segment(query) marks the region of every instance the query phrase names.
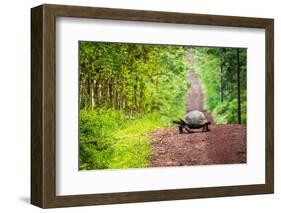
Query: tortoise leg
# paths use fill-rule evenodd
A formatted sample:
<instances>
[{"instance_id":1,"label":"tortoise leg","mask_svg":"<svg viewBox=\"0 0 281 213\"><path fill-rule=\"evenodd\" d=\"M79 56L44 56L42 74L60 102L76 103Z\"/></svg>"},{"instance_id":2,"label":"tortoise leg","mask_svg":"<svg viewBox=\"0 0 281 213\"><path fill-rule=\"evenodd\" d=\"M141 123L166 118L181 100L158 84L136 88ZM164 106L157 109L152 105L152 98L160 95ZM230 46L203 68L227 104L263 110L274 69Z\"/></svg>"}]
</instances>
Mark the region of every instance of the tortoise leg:
<instances>
[{"instance_id":1,"label":"tortoise leg","mask_svg":"<svg viewBox=\"0 0 281 213\"><path fill-rule=\"evenodd\" d=\"M202 132L208 132L209 131L208 124L204 124Z\"/></svg>"},{"instance_id":2,"label":"tortoise leg","mask_svg":"<svg viewBox=\"0 0 281 213\"><path fill-rule=\"evenodd\" d=\"M203 127L202 132L206 132L207 130L206 125L203 125Z\"/></svg>"},{"instance_id":3,"label":"tortoise leg","mask_svg":"<svg viewBox=\"0 0 281 213\"><path fill-rule=\"evenodd\" d=\"M182 134L183 132L183 127L181 126L179 126L179 133Z\"/></svg>"},{"instance_id":4,"label":"tortoise leg","mask_svg":"<svg viewBox=\"0 0 281 213\"><path fill-rule=\"evenodd\" d=\"M185 128L185 130L189 133L193 133L193 131L189 128L190 127L186 125Z\"/></svg>"},{"instance_id":5,"label":"tortoise leg","mask_svg":"<svg viewBox=\"0 0 281 213\"><path fill-rule=\"evenodd\" d=\"M205 132L206 131L205 126L206 125L203 125L202 132Z\"/></svg>"},{"instance_id":6,"label":"tortoise leg","mask_svg":"<svg viewBox=\"0 0 281 213\"><path fill-rule=\"evenodd\" d=\"M206 124L206 131L210 131L209 126L208 128L208 124Z\"/></svg>"}]
</instances>

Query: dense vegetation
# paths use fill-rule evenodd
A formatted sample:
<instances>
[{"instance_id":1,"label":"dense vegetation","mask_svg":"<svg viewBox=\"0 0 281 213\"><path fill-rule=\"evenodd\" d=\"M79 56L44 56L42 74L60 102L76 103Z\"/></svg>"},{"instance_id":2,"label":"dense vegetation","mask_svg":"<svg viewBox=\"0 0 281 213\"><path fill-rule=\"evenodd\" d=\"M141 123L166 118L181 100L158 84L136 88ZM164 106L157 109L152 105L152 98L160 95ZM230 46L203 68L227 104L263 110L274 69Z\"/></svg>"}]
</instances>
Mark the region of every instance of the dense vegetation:
<instances>
[{"instance_id":1,"label":"dense vegetation","mask_svg":"<svg viewBox=\"0 0 281 213\"><path fill-rule=\"evenodd\" d=\"M157 128L170 125L171 121L182 116L185 111L185 104L189 86L187 79L187 72L191 71L198 75L204 87L206 110L213 112L216 123L246 123L246 50L229 48L202 48L175 46L108 43L80 42L79 49L79 69L80 119L79 123L80 133L80 169L84 170L97 169L134 168L148 167L150 151L149 133ZM194 59L187 65L186 54L191 54Z\"/></svg>"},{"instance_id":2,"label":"dense vegetation","mask_svg":"<svg viewBox=\"0 0 281 213\"><path fill-rule=\"evenodd\" d=\"M156 128L171 124L171 119L182 116L184 112L184 106L185 98L188 86L186 79L186 73L185 48L180 46L171 46L107 43L81 42L80 45L80 120L80 169L130 168L143 167L147 166L150 152L150 147L147 134Z\"/></svg>"},{"instance_id":3,"label":"dense vegetation","mask_svg":"<svg viewBox=\"0 0 281 213\"><path fill-rule=\"evenodd\" d=\"M207 110L212 112L216 123L220 124L237 123L246 123L246 96L247 94L246 89L247 85L246 74L246 59L247 51L246 49L228 48L190 48L194 58L194 70L199 76L204 87L205 101L205 106Z\"/></svg>"}]
</instances>

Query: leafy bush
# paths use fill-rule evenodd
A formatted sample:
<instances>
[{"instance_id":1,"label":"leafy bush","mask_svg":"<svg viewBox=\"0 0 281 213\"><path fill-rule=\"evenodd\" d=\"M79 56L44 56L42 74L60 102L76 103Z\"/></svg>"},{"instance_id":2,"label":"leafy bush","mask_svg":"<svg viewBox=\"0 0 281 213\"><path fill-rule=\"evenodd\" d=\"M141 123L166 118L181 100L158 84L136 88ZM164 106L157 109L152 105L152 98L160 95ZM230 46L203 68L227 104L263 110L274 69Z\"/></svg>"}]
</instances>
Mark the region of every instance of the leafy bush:
<instances>
[{"instance_id":1,"label":"leafy bush","mask_svg":"<svg viewBox=\"0 0 281 213\"><path fill-rule=\"evenodd\" d=\"M109 161L113 151L112 146L114 142L113 137L113 131L118 128L123 124L125 118L123 114L117 111L111 110L100 109L98 110L80 110L80 169L103 169L108 168Z\"/></svg>"},{"instance_id":2,"label":"leafy bush","mask_svg":"<svg viewBox=\"0 0 281 213\"><path fill-rule=\"evenodd\" d=\"M233 101L227 102L219 103L215 108L213 112L214 114L215 119L215 123L220 124L226 124L233 123L237 123L237 100L235 99L231 100ZM245 124L246 122L246 101L243 101L241 105L241 123Z\"/></svg>"}]
</instances>

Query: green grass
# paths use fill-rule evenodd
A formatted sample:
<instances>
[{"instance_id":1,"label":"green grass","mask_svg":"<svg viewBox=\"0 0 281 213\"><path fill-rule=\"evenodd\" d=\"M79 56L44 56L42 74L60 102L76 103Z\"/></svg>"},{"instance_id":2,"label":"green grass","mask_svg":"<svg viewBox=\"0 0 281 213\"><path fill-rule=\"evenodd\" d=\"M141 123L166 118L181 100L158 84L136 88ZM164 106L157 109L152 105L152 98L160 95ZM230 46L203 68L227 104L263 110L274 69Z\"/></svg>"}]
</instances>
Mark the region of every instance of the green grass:
<instances>
[{"instance_id":1,"label":"green grass","mask_svg":"<svg viewBox=\"0 0 281 213\"><path fill-rule=\"evenodd\" d=\"M165 125L165 120L155 113L156 114L150 114L140 118L131 121L127 121L124 127L114 133L114 137L118 142L114 146L114 150L111 163L110 164L110 168L134 168L147 167L149 162L149 157L151 152L149 138L149 133L162 126Z\"/></svg>"},{"instance_id":2,"label":"green grass","mask_svg":"<svg viewBox=\"0 0 281 213\"><path fill-rule=\"evenodd\" d=\"M100 110L80 110L80 170L103 169L139 168L147 167L149 163L149 157L151 153L151 148L149 138L149 134L158 128L169 125L171 124L171 120L174 115L170 116L164 115L156 112L136 117L125 116L122 112L114 110L98 109Z\"/></svg>"}]
</instances>

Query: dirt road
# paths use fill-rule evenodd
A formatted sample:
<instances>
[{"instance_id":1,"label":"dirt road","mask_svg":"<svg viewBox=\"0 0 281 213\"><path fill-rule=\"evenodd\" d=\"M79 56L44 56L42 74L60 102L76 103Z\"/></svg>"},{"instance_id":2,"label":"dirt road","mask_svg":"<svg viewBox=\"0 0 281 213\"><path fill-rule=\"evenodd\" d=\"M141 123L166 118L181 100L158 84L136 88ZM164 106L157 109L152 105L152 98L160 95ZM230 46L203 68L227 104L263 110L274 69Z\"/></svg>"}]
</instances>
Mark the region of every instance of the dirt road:
<instances>
[{"instance_id":1,"label":"dirt road","mask_svg":"<svg viewBox=\"0 0 281 213\"><path fill-rule=\"evenodd\" d=\"M190 88L187 100L186 109L189 111L196 110L203 111L203 104L204 96L202 87L199 81L192 72L188 76L188 80L189 80L191 84L191 88Z\"/></svg>"},{"instance_id":2,"label":"dirt road","mask_svg":"<svg viewBox=\"0 0 281 213\"><path fill-rule=\"evenodd\" d=\"M190 134L179 134L177 128L162 128L155 132L151 135L152 145L151 167L181 166L190 165L228 164L241 163L246 163L246 148L245 144L246 140L246 128L241 125L210 125L211 132L198 132Z\"/></svg>"},{"instance_id":3,"label":"dirt road","mask_svg":"<svg viewBox=\"0 0 281 213\"><path fill-rule=\"evenodd\" d=\"M198 110L203 112L207 118L212 124L209 132L201 132L201 130L191 134L185 133L180 135L177 127L167 127L159 129L150 135L152 148L152 153L150 159L150 167L182 166L189 165L199 165L222 164L246 163L246 129L245 125L232 124L230 125L219 125L213 124L213 117L211 112L206 112L204 109L204 95L202 87L199 81L194 74L190 73L188 78L191 83L186 105L187 111Z\"/></svg>"}]
</instances>

